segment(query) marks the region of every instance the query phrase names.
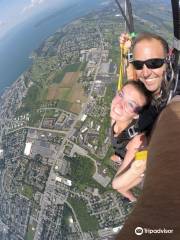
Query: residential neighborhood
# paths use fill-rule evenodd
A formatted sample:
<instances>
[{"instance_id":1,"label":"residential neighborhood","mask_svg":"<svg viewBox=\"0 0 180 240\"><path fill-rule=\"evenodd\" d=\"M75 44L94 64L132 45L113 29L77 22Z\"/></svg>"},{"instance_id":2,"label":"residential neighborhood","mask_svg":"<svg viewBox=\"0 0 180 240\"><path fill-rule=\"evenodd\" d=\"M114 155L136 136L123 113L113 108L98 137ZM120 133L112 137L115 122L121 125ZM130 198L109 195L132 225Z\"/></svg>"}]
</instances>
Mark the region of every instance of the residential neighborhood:
<instances>
[{"instance_id":1,"label":"residential neighborhood","mask_svg":"<svg viewBox=\"0 0 180 240\"><path fill-rule=\"evenodd\" d=\"M0 212L0 239L23 240L106 240L114 239L115 235L121 230L125 220L134 207L134 203L131 203L119 193L112 189L111 182L118 168L110 159L113 152L111 145L110 132L111 121L110 116L110 106L112 99L116 92L118 78L119 50L118 34L123 28L122 19L118 17L118 10L112 5L92 12L63 26L50 36L31 54L32 66L17 79L3 94L0 99ZM142 20L143 24L148 24Z\"/></svg>"}]
</instances>

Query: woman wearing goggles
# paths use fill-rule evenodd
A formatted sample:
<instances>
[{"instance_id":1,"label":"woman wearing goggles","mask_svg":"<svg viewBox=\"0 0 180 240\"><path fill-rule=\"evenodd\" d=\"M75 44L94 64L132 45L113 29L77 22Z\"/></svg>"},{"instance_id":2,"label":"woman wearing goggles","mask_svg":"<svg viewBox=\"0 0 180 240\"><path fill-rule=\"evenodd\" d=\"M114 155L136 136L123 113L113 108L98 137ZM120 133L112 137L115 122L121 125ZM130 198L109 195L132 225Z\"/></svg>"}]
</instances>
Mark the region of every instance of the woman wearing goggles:
<instances>
[{"instance_id":1,"label":"woman wearing goggles","mask_svg":"<svg viewBox=\"0 0 180 240\"><path fill-rule=\"evenodd\" d=\"M138 81L130 81L125 84L120 92L116 96L113 101L114 101L112 105L111 112L111 118L114 119L116 118L115 114L117 113L120 117L118 121L112 122L112 128L111 135L112 145L114 149L115 153L110 159L118 163L122 163L112 183L113 188L120 192L131 201L137 200L136 199L133 194L127 189L122 191L122 187L124 183L122 180L119 185L119 177L121 180L125 178L121 173L132 161L138 148L143 144L145 140L142 140L143 134L140 134L135 137L129 142L124 133L124 130L132 124L134 120L139 117L139 112L149 104L151 100L151 93L147 90L142 82ZM129 178L131 182L135 180L137 185L137 177L140 181L139 175L134 178L131 175L131 169L128 173ZM124 161L122 162L122 158Z\"/></svg>"}]
</instances>

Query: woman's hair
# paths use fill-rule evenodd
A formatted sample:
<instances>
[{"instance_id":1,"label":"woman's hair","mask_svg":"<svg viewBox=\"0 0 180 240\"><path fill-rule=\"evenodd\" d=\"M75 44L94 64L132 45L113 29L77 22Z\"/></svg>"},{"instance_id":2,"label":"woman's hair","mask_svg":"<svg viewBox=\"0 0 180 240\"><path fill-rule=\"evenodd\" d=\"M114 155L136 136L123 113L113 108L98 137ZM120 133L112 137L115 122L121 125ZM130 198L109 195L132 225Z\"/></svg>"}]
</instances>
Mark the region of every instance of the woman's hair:
<instances>
[{"instance_id":1,"label":"woman's hair","mask_svg":"<svg viewBox=\"0 0 180 240\"><path fill-rule=\"evenodd\" d=\"M123 87L127 85L131 85L134 86L134 87L138 92L144 96L146 100L146 104L143 108L151 103L152 97L152 92L147 89L143 83L139 80L129 80L131 81L127 81L123 86Z\"/></svg>"},{"instance_id":2,"label":"woman's hair","mask_svg":"<svg viewBox=\"0 0 180 240\"><path fill-rule=\"evenodd\" d=\"M132 45L132 49L134 50L134 48L136 45L138 43L144 40L146 40L150 41L155 39L156 40L160 42L164 50L164 54L167 55L169 52L169 48L168 44L166 40L160 36L156 34L148 32L143 32L139 34L135 39Z\"/></svg>"}]
</instances>

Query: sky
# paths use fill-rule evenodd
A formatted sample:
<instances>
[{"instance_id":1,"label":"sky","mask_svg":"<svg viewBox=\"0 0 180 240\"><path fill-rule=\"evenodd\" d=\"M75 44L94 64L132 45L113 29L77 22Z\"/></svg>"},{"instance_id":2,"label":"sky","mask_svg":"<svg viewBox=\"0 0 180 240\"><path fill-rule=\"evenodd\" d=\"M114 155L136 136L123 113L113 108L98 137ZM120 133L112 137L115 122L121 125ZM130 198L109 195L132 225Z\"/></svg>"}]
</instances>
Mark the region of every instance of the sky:
<instances>
[{"instance_id":1,"label":"sky","mask_svg":"<svg viewBox=\"0 0 180 240\"><path fill-rule=\"evenodd\" d=\"M44 11L48 9L52 9L58 6L58 8L69 5L69 4L73 3L77 3L81 0L0 0L0 38L6 34L7 32L18 24L31 17L34 15ZM169 0L162 0L165 1L171 1ZM91 1L89 0L83 0L86 1Z\"/></svg>"},{"instance_id":2,"label":"sky","mask_svg":"<svg viewBox=\"0 0 180 240\"><path fill-rule=\"evenodd\" d=\"M37 14L46 10L49 9L54 8L57 4L60 8L60 5L64 6L67 5L72 2L79 2L76 0L7 0L0 0L0 38L4 35L11 29L20 23L36 14Z\"/></svg>"}]
</instances>

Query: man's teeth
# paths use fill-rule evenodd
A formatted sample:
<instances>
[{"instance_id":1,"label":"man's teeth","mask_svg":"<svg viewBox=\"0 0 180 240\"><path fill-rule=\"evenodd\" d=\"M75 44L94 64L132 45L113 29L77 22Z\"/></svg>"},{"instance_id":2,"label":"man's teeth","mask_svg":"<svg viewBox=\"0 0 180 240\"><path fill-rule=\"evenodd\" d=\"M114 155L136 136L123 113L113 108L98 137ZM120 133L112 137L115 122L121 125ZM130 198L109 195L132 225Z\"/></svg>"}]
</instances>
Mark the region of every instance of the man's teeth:
<instances>
[{"instance_id":1,"label":"man's teeth","mask_svg":"<svg viewBox=\"0 0 180 240\"><path fill-rule=\"evenodd\" d=\"M151 82L155 79L146 79L146 82Z\"/></svg>"}]
</instances>

